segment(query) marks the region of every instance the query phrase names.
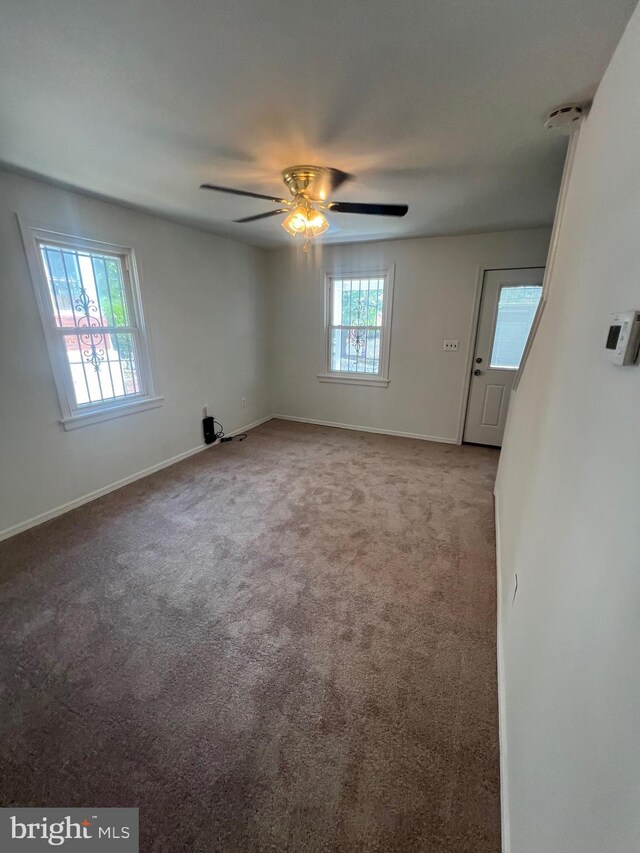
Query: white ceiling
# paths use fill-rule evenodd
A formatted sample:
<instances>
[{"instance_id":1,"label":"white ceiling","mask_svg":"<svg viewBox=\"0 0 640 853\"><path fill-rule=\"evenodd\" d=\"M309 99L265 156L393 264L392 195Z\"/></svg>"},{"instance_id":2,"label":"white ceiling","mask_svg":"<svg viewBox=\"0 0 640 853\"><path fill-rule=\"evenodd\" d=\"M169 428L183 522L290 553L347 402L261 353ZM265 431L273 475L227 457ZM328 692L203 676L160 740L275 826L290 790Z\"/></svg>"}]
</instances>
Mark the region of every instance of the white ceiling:
<instances>
[{"instance_id":1,"label":"white ceiling","mask_svg":"<svg viewBox=\"0 0 640 853\"><path fill-rule=\"evenodd\" d=\"M547 224L552 220L566 140L543 131L544 114L563 101L591 98L633 9L634 0L268 0L0 0L0 161L97 194L155 211L246 242L268 246L290 241L276 218L248 225L232 224L232 219L270 209L270 203L198 190L205 181L278 195L286 193L278 172L293 163L328 165L358 175L335 195L339 200L408 202L409 214L402 220L334 214L325 241L344 241L506 229Z\"/></svg>"}]
</instances>

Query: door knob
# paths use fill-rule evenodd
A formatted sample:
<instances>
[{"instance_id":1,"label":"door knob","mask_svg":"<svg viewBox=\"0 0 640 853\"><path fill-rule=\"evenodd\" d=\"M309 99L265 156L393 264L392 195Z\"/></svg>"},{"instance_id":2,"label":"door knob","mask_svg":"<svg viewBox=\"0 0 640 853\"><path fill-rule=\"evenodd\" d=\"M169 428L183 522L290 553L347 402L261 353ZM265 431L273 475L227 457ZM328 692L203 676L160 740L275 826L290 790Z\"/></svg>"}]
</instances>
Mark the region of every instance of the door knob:
<instances>
[{"instance_id":1,"label":"door knob","mask_svg":"<svg viewBox=\"0 0 640 853\"><path fill-rule=\"evenodd\" d=\"M477 369L473 371L474 375L474 376L478 376L482 375L482 371L479 369Z\"/></svg>"},{"instance_id":2,"label":"door knob","mask_svg":"<svg viewBox=\"0 0 640 853\"><path fill-rule=\"evenodd\" d=\"M475 360L476 363L478 364L482 363L483 360L482 357L477 357Z\"/></svg>"}]
</instances>

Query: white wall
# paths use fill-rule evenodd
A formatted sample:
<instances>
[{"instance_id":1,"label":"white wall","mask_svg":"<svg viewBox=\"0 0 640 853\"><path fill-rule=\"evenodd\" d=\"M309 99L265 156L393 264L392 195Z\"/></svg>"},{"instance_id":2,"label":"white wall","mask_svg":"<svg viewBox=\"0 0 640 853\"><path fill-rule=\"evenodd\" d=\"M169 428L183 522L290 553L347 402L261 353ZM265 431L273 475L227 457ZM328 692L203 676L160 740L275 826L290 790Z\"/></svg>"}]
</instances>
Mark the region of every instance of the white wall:
<instances>
[{"instance_id":1,"label":"white wall","mask_svg":"<svg viewBox=\"0 0 640 853\"><path fill-rule=\"evenodd\" d=\"M640 16L636 11L597 93L592 110L579 137L546 310L518 391L514 396L497 485L501 577L500 628L502 636L504 680L501 686L504 709L506 805L512 853L638 853L640 844L640 366L616 367L605 361L603 349L608 314L640 307ZM518 573L518 592L513 606L514 574Z\"/></svg>"},{"instance_id":2,"label":"white wall","mask_svg":"<svg viewBox=\"0 0 640 853\"><path fill-rule=\"evenodd\" d=\"M425 239L329 247L307 257L299 246L267 253L117 205L106 203L10 172L0 172L0 280L3 307L0 316L0 460L0 534L201 445L202 406L222 420L227 432L275 413L455 439L463 396L466 360L479 266L526 266L544 263L549 234L546 229L464 237ZM135 248L157 389L166 399L160 408L65 432L59 423L60 412L15 213L32 225ZM353 267L397 264L389 388L379 389L320 384L315 377L320 367L323 268L343 263ZM463 345L459 353L443 353L442 339L459 338Z\"/></svg>"},{"instance_id":3,"label":"white wall","mask_svg":"<svg viewBox=\"0 0 640 853\"><path fill-rule=\"evenodd\" d=\"M228 432L268 415L271 411L265 325L266 299L264 252L117 205L108 204L7 172L0 172L0 282L2 299L0 313L0 532L201 445L201 411L206 404ZM162 407L66 432L59 423L60 413L36 303L15 213L33 225L135 248L157 390L166 399ZM247 398L246 408L241 408L241 397Z\"/></svg>"},{"instance_id":4,"label":"white wall","mask_svg":"<svg viewBox=\"0 0 640 853\"><path fill-rule=\"evenodd\" d=\"M547 228L467 236L412 239L317 248L306 257L298 244L289 249L270 250L267 259L271 296L272 363L274 380L273 395L274 411L279 414L400 432L456 441L463 396L479 266L499 268L544 266L550 236ZM391 337L390 382L388 388L371 388L319 382L316 375L323 370L322 316L323 270L369 270L387 267L395 263L395 291ZM460 339L461 345L459 352L443 352L443 339Z\"/></svg>"}]
</instances>

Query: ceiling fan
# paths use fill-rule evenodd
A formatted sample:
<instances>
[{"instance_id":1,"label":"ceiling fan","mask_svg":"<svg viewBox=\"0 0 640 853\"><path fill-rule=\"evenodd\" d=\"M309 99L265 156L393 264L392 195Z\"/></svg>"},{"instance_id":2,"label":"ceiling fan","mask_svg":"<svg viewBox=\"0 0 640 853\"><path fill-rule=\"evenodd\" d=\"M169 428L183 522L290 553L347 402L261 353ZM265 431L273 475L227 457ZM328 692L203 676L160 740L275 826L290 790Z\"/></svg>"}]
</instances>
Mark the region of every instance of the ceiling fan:
<instances>
[{"instance_id":1,"label":"ceiling fan","mask_svg":"<svg viewBox=\"0 0 640 853\"><path fill-rule=\"evenodd\" d=\"M334 168L300 165L284 169L282 173L282 179L292 195L290 200L232 188L209 184L202 184L200 188L266 200L284 206L271 211L233 220L238 223L247 223L284 213L288 214L281 224L284 229L292 236L302 235L305 239L304 250L308 251L311 239L325 232L330 225L322 211L357 214L403 217L408 211L408 205L341 202L327 200L335 191L354 176Z\"/></svg>"}]
</instances>

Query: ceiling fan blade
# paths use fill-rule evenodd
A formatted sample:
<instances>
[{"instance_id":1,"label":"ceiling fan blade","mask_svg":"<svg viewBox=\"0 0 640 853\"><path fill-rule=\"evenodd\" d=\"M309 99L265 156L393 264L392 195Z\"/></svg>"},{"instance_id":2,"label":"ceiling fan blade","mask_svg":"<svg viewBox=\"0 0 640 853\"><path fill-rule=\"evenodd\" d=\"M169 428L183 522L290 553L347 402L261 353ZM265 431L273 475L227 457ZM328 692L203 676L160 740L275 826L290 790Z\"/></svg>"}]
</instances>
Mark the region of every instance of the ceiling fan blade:
<instances>
[{"instance_id":1,"label":"ceiling fan blade","mask_svg":"<svg viewBox=\"0 0 640 853\"><path fill-rule=\"evenodd\" d=\"M389 216L401 217L405 216L408 211L408 205L377 204L363 203L339 202L329 202L328 209L332 212Z\"/></svg>"},{"instance_id":2,"label":"ceiling fan blade","mask_svg":"<svg viewBox=\"0 0 640 853\"><path fill-rule=\"evenodd\" d=\"M311 200L320 201L328 198L340 187L347 181L352 179L353 175L334 168L324 168L318 176L312 183L309 188Z\"/></svg>"},{"instance_id":3,"label":"ceiling fan blade","mask_svg":"<svg viewBox=\"0 0 640 853\"><path fill-rule=\"evenodd\" d=\"M353 175L331 167L328 171L330 175L331 186L330 187L332 192L336 191L341 186L347 181L353 179Z\"/></svg>"},{"instance_id":4,"label":"ceiling fan blade","mask_svg":"<svg viewBox=\"0 0 640 853\"><path fill-rule=\"evenodd\" d=\"M222 192L242 196L272 201L276 203L282 203L286 204L289 202L286 199L274 197L242 190L215 185L207 184L202 184L199 188Z\"/></svg>"},{"instance_id":5,"label":"ceiling fan blade","mask_svg":"<svg viewBox=\"0 0 640 853\"><path fill-rule=\"evenodd\" d=\"M289 212L289 208L282 208L275 210L239 219L233 221L237 223L245 223L254 221L280 214Z\"/></svg>"}]
</instances>

